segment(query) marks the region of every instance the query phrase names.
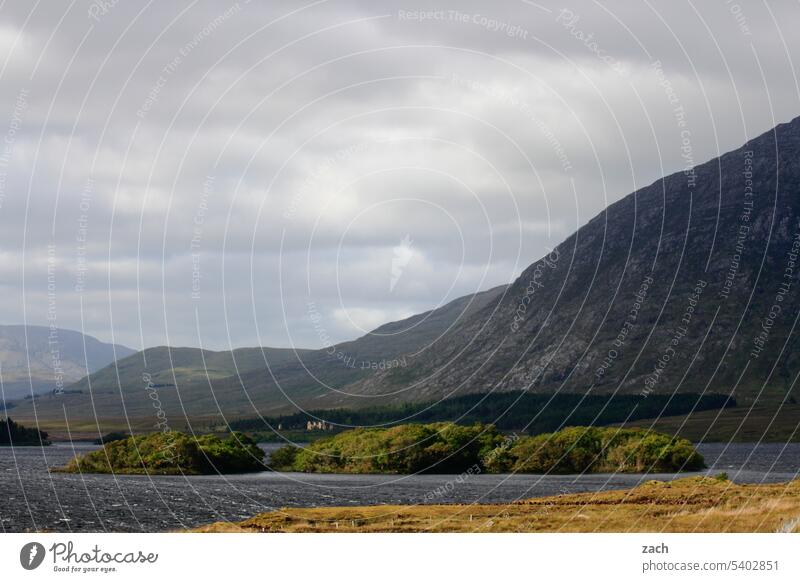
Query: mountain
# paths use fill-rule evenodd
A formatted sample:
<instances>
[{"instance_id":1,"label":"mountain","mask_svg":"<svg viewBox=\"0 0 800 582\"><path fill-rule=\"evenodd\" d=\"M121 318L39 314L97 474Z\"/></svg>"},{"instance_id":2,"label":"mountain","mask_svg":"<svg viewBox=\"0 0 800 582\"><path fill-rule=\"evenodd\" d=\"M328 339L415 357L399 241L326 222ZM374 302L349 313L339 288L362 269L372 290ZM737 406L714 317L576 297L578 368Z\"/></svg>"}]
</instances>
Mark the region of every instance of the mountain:
<instances>
[{"instance_id":1,"label":"mountain","mask_svg":"<svg viewBox=\"0 0 800 582\"><path fill-rule=\"evenodd\" d=\"M221 413L227 418L256 415L256 411L293 409L292 401L317 398L318 381L337 390L374 374L377 370L387 368L402 370L408 365L408 360L428 350L439 349L459 322L485 307L508 287L500 286L481 293L459 298L441 307L397 322L387 323L358 339L320 350L300 350L257 347L218 352L193 348L155 347L123 358L69 386L71 393L43 396L36 399L36 416L40 425L56 429L63 428L64 409L73 427L89 430L96 429L95 414L106 428L124 428L129 420L136 426L150 427L166 418L172 428L181 428L188 418L218 421ZM33 419L33 402L15 402L14 419Z\"/></svg>"},{"instance_id":2,"label":"mountain","mask_svg":"<svg viewBox=\"0 0 800 582\"><path fill-rule=\"evenodd\" d=\"M658 394L684 392L733 394L739 404L789 401L800 363L800 334L795 333L800 287L800 117L747 142L743 147L686 171L667 176L609 206L550 253L529 266L513 284L456 300L441 308L378 329L357 340L326 349L257 356L230 375L232 359L210 377L181 376L183 365L162 357L159 371L132 365L117 384L115 367L92 374L92 402L83 393L36 399L40 422L68 417L92 425L91 409L107 424L131 418L152 427L157 413L179 429L188 419L208 421L310 409L358 407L406 401L427 401L466 393L520 390L535 392ZM148 386L140 374L158 372L158 386ZM21 405L14 418L32 417L31 403ZM177 381L169 381L174 366Z\"/></svg>"},{"instance_id":3,"label":"mountain","mask_svg":"<svg viewBox=\"0 0 800 582\"><path fill-rule=\"evenodd\" d=\"M122 345L104 343L91 336L75 331L44 326L0 325L0 375L6 400L20 398L33 393L40 393L66 387L83 377L108 365L118 358L129 356L135 351Z\"/></svg>"},{"instance_id":4,"label":"mountain","mask_svg":"<svg viewBox=\"0 0 800 582\"><path fill-rule=\"evenodd\" d=\"M443 349L423 354L412 363L401 381L416 397L429 398L463 392L507 390L626 393L637 394L708 391L735 394L740 403L789 400L800 366L800 337L795 328L800 311L800 117L747 142L743 147L685 172L675 173L631 194L611 206L522 273L506 293L461 324ZM397 390L398 380L391 371L379 373L348 388L352 394L390 394Z\"/></svg>"}]
</instances>

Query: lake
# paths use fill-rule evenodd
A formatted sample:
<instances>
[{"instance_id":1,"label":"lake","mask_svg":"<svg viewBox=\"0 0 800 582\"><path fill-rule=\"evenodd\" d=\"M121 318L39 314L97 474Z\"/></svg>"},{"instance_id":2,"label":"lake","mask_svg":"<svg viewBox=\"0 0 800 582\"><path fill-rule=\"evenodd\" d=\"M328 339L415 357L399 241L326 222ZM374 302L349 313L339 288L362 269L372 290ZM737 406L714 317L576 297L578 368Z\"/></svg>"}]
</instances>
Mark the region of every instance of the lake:
<instances>
[{"instance_id":1,"label":"lake","mask_svg":"<svg viewBox=\"0 0 800 582\"><path fill-rule=\"evenodd\" d=\"M136 476L86 475L49 473L48 468L64 465L75 453L93 450L98 446L82 443L56 443L49 447L0 447L0 532L42 531L104 531L149 532L177 530L223 520L239 520L280 507L339 506L377 504L463 503L509 503L520 499L564 493L630 488L645 480L656 479L667 480L699 473L633 475L623 474L561 475L493 475L483 474L461 477L450 475L338 475L265 472L245 475L209 476ZM727 472L730 478L741 483L783 482L796 478L800 469L800 444L710 444L697 445L710 467L704 473ZM261 445L268 453L278 445Z\"/></svg>"}]
</instances>

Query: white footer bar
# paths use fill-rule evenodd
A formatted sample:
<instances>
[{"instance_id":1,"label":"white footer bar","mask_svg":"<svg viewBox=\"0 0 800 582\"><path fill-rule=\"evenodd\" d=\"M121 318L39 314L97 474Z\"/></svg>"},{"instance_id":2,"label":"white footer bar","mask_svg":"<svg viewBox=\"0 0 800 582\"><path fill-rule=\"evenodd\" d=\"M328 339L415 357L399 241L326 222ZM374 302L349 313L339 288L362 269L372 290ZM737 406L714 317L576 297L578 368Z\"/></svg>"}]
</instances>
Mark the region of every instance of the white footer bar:
<instances>
[{"instance_id":1,"label":"white footer bar","mask_svg":"<svg viewBox=\"0 0 800 582\"><path fill-rule=\"evenodd\" d=\"M271 582L287 580L337 582L379 581L490 580L513 582L524 580L667 580L800 580L800 536L795 534L0 534L0 566L4 580L172 580L177 582L250 580L254 576Z\"/></svg>"}]
</instances>

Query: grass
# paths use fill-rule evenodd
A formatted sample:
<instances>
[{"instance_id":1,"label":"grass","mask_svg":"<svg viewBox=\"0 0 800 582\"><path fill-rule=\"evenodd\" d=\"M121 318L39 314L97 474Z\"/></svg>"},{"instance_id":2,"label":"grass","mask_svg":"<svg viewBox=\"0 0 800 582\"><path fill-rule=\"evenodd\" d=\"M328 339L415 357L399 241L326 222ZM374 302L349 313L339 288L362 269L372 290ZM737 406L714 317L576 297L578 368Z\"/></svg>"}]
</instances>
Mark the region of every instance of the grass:
<instances>
[{"instance_id":1,"label":"grass","mask_svg":"<svg viewBox=\"0 0 800 582\"><path fill-rule=\"evenodd\" d=\"M800 442L800 404L787 404L780 406L775 403L764 403L751 406L746 403L735 408L728 408L720 411L712 410L697 412L690 415L663 417L659 419L641 420L625 424L626 427L647 427L656 431L682 437L694 442L775 442L779 443Z\"/></svg>"},{"instance_id":2,"label":"grass","mask_svg":"<svg viewBox=\"0 0 800 582\"><path fill-rule=\"evenodd\" d=\"M562 495L527 500L505 505L442 505L288 508L262 514L237 523L220 522L198 528L195 532L281 532L290 533L313 532L450 532L723 532L754 532L800 531L800 480L779 484L757 485L737 485L721 477L691 477L668 482L650 481L630 490Z\"/></svg>"},{"instance_id":3,"label":"grass","mask_svg":"<svg viewBox=\"0 0 800 582\"><path fill-rule=\"evenodd\" d=\"M151 419L131 419L108 417L93 420L66 421L62 420L46 421L36 424L35 419L27 419L26 424L48 430L50 441L93 441L110 432L131 432L135 434L148 434L155 431L159 428L156 424L157 418ZM184 423L169 426L174 429L189 432L190 428ZM206 419L202 425L205 433L212 419Z\"/></svg>"}]
</instances>

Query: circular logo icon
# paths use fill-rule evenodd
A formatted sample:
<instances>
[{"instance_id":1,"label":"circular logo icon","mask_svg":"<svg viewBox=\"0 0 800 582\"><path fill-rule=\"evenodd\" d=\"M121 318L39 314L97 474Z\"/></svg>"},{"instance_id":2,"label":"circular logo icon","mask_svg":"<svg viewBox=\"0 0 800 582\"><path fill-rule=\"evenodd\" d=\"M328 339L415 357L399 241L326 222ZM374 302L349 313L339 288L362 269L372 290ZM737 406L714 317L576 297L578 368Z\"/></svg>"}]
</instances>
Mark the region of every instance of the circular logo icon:
<instances>
[{"instance_id":1,"label":"circular logo icon","mask_svg":"<svg viewBox=\"0 0 800 582\"><path fill-rule=\"evenodd\" d=\"M20 562L23 568L27 570L33 570L40 566L45 557L45 549L43 545L37 542L30 542L23 546L20 552Z\"/></svg>"}]
</instances>

